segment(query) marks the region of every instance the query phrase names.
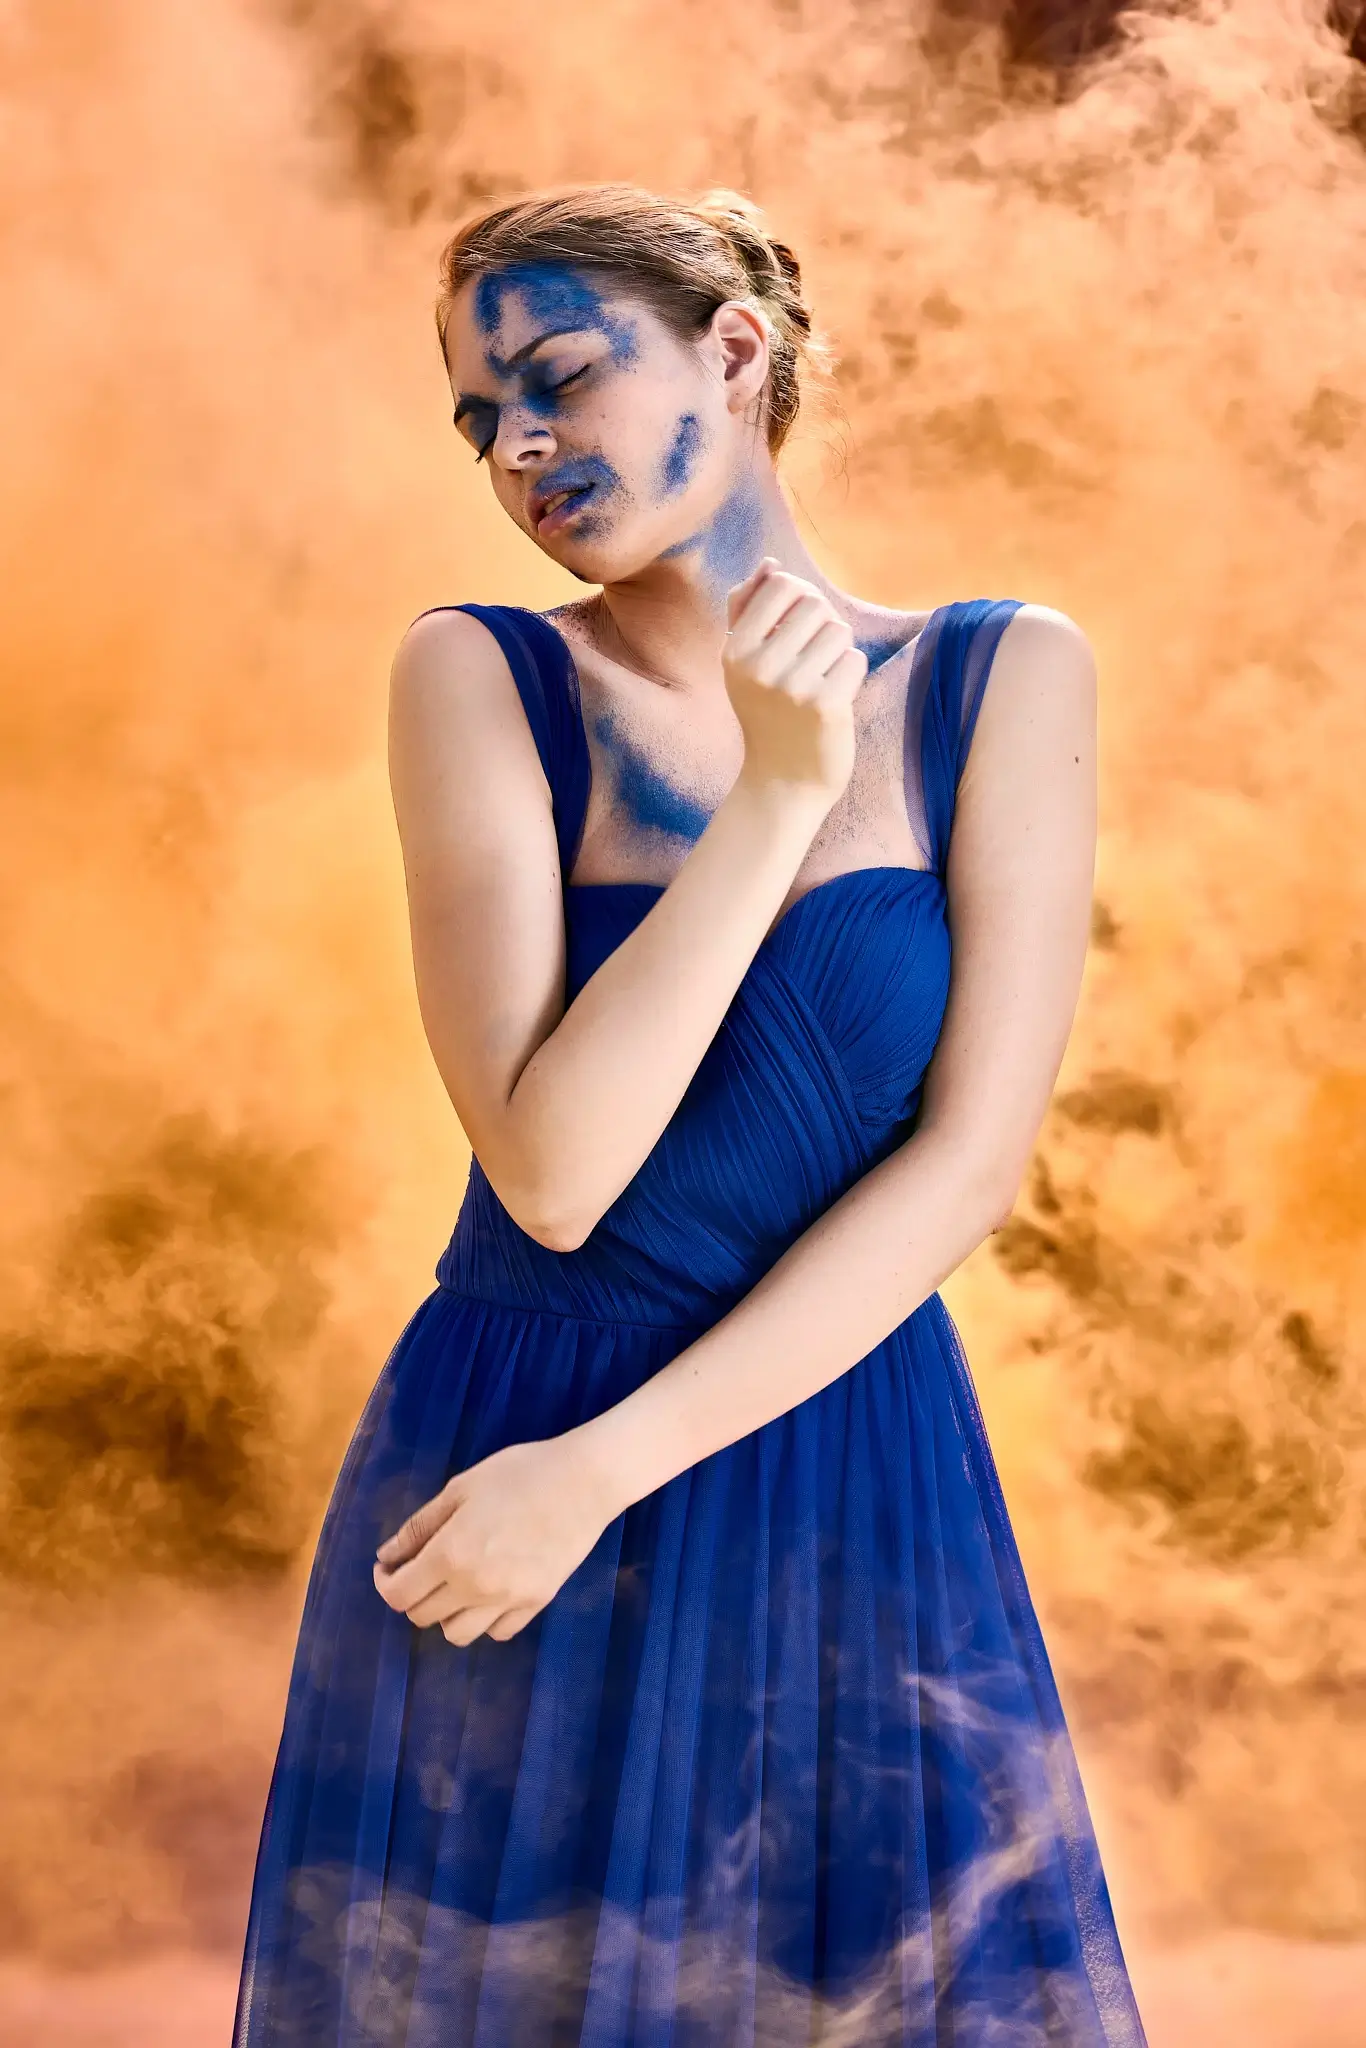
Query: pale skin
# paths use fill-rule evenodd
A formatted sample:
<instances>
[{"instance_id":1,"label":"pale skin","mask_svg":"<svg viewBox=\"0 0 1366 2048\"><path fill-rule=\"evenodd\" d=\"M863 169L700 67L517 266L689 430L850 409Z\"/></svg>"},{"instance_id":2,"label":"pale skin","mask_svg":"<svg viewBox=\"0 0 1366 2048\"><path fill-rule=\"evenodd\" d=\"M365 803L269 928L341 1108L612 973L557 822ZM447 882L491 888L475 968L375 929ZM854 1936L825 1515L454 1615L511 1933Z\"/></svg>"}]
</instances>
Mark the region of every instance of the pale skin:
<instances>
[{"instance_id":1,"label":"pale skin","mask_svg":"<svg viewBox=\"0 0 1366 2048\"><path fill-rule=\"evenodd\" d=\"M483 625L465 614L434 614L411 627L395 659L391 699L391 776L405 862L419 1002L437 1066L472 1147L509 1214L542 1244L572 1252L630 1181L667 1125L758 949L784 910L827 873L880 862L924 865L908 826L889 812L860 851L830 831L854 768L860 703L877 687L852 641L899 623L908 640L926 615L893 615L837 591L804 548L761 432L770 364L767 326L746 301L727 302L698 340L680 340L648 308L604 291L609 318L532 346L549 325L533 299L507 293L492 334L467 285L455 305L446 339L453 394L478 401L460 426L487 463L500 505L544 550L603 593L556 616L594 701L613 705L679 760L681 778L718 799L696 842L658 850L663 892L566 1009L562 882L548 790L506 661ZM618 1515L678 1474L820 1392L899 1326L1010 1212L1033 1149L1073 1019L1088 938L1096 838L1096 676L1086 637L1063 613L1026 604L1002 633L957 799L946 875L953 962L948 1006L914 1134L812 1225L731 1312L620 1404L558 1437L506 1447L456 1476L379 1548L374 1583L390 1607L459 1644L516 1634L550 1601ZM597 515L534 531L539 481L583 457L607 460L621 485L597 496ZM676 549L740 493L758 513L745 528L763 557L727 588L702 550ZM681 410L699 421L703 452L681 491L652 489ZM591 810L573 879L616 879L610 837L595 843ZM581 375L549 409L508 366L522 351L547 384ZM624 368L609 344L625 330L633 349Z\"/></svg>"}]
</instances>

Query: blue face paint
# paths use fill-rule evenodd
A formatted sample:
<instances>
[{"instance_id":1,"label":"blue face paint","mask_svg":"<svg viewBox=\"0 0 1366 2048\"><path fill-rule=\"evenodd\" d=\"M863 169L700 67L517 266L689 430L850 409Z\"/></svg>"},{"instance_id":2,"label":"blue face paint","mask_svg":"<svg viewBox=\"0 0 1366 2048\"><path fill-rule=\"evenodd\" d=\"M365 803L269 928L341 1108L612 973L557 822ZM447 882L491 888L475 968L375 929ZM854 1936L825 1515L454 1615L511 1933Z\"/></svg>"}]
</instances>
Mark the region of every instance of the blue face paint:
<instances>
[{"instance_id":1,"label":"blue face paint","mask_svg":"<svg viewBox=\"0 0 1366 2048\"><path fill-rule=\"evenodd\" d=\"M672 787L642 754L619 732L611 713L602 713L593 722L594 733L613 762L618 800L627 816L641 829L658 831L694 842L700 837L712 813Z\"/></svg>"},{"instance_id":2,"label":"blue face paint","mask_svg":"<svg viewBox=\"0 0 1366 2048\"><path fill-rule=\"evenodd\" d=\"M672 558L700 549L703 578L714 591L726 592L755 570L763 554L764 532L763 507L757 482L746 476L722 503L706 527L696 534L664 551L664 558Z\"/></svg>"},{"instance_id":3,"label":"blue face paint","mask_svg":"<svg viewBox=\"0 0 1366 2048\"><path fill-rule=\"evenodd\" d=\"M614 467L601 454L590 454L569 459L546 472L538 479L538 492L543 499L561 491L573 491L581 494L578 502L583 509L577 514L575 536L586 537L603 532L610 516L611 501L623 493L622 479Z\"/></svg>"},{"instance_id":4,"label":"blue face paint","mask_svg":"<svg viewBox=\"0 0 1366 2048\"><path fill-rule=\"evenodd\" d=\"M583 273L563 264L515 264L479 277L474 288L474 318L481 333L489 340L501 328L507 296L519 296L531 320L550 332L561 330L584 330L600 333L608 340L613 361L622 368L635 362L638 350L637 339L630 321L610 311L600 293ZM500 376L508 374L506 361L491 349L486 353L490 365Z\"/></svg>"},{"instance_id":5,"label":"blue face paint","mask_svg":"<svg viewBox=\"0 0 1366 2048\"><path fill-rule=\"evenodd\" d=\"M696 414L688 413L681 416L661 467L659 492L662 497L676 495L684 489L690 480L703 444L702 423Z\"/></svg>"}]
</instances>

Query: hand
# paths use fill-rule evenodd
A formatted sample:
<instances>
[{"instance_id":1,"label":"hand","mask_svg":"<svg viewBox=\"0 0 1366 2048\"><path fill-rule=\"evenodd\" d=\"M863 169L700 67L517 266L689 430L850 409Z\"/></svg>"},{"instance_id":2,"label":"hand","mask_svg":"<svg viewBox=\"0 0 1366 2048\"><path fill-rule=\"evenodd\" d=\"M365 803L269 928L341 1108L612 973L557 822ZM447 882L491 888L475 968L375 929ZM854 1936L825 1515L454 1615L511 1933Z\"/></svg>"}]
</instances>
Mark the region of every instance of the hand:
<instances>
[{"instance_id":1,"label":"hand","mask_svg":"<svg viewBox=\"0 0 1366 2048\"><path fill-rule=\"evenodd\" d=\"M721 652L725 684L746 741L742 774L752 781L793 785L818 796L827 811L846 787L854 766L856 741L851 704L869 669L866 657L853 645L853 630L815 584L782 570L774 558L767 556L752 575L729 592L727 602L728 632Z\"/></svg>"},{"instance_id":2,"label":"hand","mask_svg":"<svg viewBox=\"0 0 1366 2048\"><path fill-rule=\"evenodd\" d=\"M619 1510L581 1432L571 1431L555 1439L507 1446L456 1476L379 1548L373 1579L383 1599L419 1627L440 1626L449 1643L465 1646L484 1633L501 1641L515 1634L545 1606L586 1556Z\"/></svg>"}]
</instances>

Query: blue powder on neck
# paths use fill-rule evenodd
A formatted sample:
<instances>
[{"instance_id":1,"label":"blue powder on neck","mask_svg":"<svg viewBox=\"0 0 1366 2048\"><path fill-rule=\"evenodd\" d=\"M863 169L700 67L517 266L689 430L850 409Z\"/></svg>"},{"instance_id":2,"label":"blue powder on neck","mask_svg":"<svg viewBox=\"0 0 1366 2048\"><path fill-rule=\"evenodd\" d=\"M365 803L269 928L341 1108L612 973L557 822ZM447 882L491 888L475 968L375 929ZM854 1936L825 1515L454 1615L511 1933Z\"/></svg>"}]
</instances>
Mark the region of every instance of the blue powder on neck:
<instances>
[{"instance_id":1,"label":"blue powder on neck","mask_svg":"<svg viewBox=\"0 0 1366 2048\"><path fill-rule=\"evenodd\" d=\"M700 549L703 576L713 591L723 593L745 579L758 564L764 552L763 504L757 482L749 475L725 499L704 529L664 551L664 558L674 558Z\"/></svg>"}]
</instances>

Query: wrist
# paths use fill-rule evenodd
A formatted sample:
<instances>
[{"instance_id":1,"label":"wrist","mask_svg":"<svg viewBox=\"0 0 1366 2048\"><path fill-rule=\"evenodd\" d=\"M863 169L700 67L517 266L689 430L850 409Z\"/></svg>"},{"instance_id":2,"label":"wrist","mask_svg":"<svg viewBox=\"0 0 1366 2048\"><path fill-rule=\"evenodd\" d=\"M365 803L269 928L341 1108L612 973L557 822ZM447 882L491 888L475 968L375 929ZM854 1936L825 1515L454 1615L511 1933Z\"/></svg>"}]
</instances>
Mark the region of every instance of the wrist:
<instances>
[{"instance_id":1,"label":"wrist","mask_svg":"<svg viewBox=\"0 0 1366 2048\"><path fill-rule=\"evenodd\" d=\"M749 829L760 839L785 848L790 840L804 851L832 806L827 792L809 784L774 778L751 770L744 763L724 802L745 818Z\"/></svg>"},{"instance_id":2,"label":"wrist","mask_svg":"<svg viewBox=\"0 0 1366 2048\"><path fill-rule=\"evenodd\" d=\"M570 1431L566 1439L581 1467L584 1479L605 1518L604 1527L672 1476L652 1454L650 1442L642 1437L641 1420L630 1396Z\"/></svg>"},{"instance_id":3,"label":"wrist","mask_svg":"<svg viewBox=\"0 0 1366 2048\"><path fill-rule=\"evenodd\" d=\"M619 1431L604 1428L605 1416L597 1416L570 1429L561 1441L574 1460L582 1481L596 1505L605 1528L641 1496L633 1487Z\"/></svg>"}]
</instances>

